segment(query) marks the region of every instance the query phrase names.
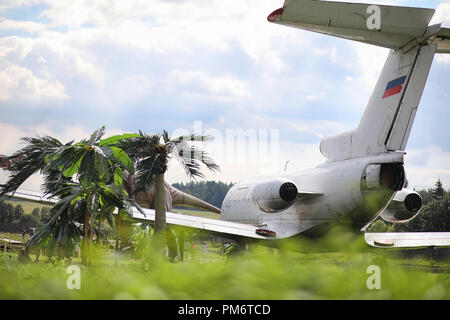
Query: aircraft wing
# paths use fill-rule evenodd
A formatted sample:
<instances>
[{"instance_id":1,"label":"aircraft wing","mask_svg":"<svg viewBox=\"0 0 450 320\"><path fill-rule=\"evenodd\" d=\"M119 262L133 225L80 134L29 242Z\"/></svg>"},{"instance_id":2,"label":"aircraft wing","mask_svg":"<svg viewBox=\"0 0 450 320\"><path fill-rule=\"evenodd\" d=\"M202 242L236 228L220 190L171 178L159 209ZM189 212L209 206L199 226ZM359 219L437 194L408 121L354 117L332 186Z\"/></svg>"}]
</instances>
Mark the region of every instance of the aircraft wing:
<instances>
[{"instance_id":1,"label":"aircraft wing","mask_svg":"<svg viewBox=\"0 0 450 320\"><path fill-rule=\"evenodd\" d=\"M205 231L221 237L233 239L240 239L244 238L251 239L278 239L282 238L266 229L252 225L221 220L188 215L170 212L166 212L166 221L168 225L180 226ZM385 248L410 248L446 246L450 247L450 232L407 232L403 233L365 233L364 237L367 244L374 247ZM55 204L59 200L54 198L44 197L42 193L30 190L18 189L12 197L18 199L51 205ZM137 209L133 208L133 218L136 222L147 223L151 222L155 220L155 210L143 208L143 212L147 215L143 216Z\"/></svg>"},{"instance_id":2,"label":"aircraft wing","mask_svg":"<svg viewBox=\"0 0 450 320\"><path fill-rule=\"evenodd\" d=\"M266 230L257 227L253 225L244 224L216 219L206 218L170 212L166 212L166 223L169 225L174 225L202 230L225 238L236 239L242 238L259 239L275 238L276 236L271 234L264 236ZM45 204L52 205L56 203L59 199L46 197L40 192L33 191L29 190L19 189L10 197L17 199L25 200ZM138 222L144 223L148 223L155 220L155 210L143 208L145 216L135 208L133 208L133 219Z\"/></svg>"},{"instance_id":3,"label":"aircraft wing","mask_svg":"<svg viewBox=\"0 0 450 320\"><path fill-rule=\"evenodd\" d=\"M234 239L239 238L266 239L268 238L257 233L260 229L253 225L244 224L221 220L188 215L170 212L166 212L166 223L169 225L174 225L197 229L212 233L221 237ZM133 219L139 222L148 223L155 220L155 210L142 208L147 216L144 217L137 209L133 208Z\"/></svg>"},{"instance_id":4,"label":"aircraft wing","mask_svg":"<svg viewBox=\"0 0 450 320\"><path fill-rule=\"evenodd\" d=\"M52 198L44 196L41 192L39 192L31 190L21 189L17 189L13 196L9 194L6 196L16 199L24 200L49 205L53 205L59 200L56 198Z\"/></svg>"},{"instance_id":5,"label":"aircraft wing","mask_svg":"<svg viewBox=\"0 0 450 320\"><path fill-rule=\"evenodd\" d=\"M364 237L367 244L374 247L383 248L412 248L435 247L450 247L450 232L388 232L384 233L365 233Z\"/></svg>"}]
</instances>

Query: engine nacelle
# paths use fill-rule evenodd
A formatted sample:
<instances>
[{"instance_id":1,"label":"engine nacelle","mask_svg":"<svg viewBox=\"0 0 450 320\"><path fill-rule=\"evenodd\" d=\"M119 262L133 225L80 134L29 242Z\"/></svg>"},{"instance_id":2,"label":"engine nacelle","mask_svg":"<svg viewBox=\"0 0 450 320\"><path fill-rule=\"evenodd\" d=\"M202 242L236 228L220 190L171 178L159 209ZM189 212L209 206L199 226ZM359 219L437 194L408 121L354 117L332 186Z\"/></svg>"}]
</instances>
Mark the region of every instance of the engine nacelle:
<instances>
[{"instance_id":1,"label":"engine nacelle","mask_svg":"<svg viewBox=\"0 0 450 320\"><path fill-rule=\"evenodd\" d=\"M268 213L272 213L281 211L286 209L293 205L296 199L298 194L298 190L295 184L291 181L282 177L277 179L271 180L257 184L253 189L251 198L259 208L261 210Z\"/></svg>"},{"instance_id":2,"label":"engine nacelle","mask_svg":"<svg viewBox=\"0 0 450 320\"><path fill-rule=\"evenodd\" d=\"M422 199L420 195L415 191L406 189L402 189L402 190L396 193L393 199L380 215L383 220L390 223L402 223L407 222L413 219L420 211L422 207Z\"/></svg>"}]
</instances>

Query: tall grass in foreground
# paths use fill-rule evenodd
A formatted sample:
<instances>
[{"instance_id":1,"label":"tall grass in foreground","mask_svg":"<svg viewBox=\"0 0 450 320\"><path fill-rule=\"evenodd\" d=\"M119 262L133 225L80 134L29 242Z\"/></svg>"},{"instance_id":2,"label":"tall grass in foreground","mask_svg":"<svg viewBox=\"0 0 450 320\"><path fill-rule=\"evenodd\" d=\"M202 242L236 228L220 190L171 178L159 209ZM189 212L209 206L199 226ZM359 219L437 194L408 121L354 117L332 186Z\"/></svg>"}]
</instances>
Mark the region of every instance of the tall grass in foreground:
<instances>
[{"instance_id":1,"label":"tall grass in foreground","mask_svg":"<svg viewBox=\"0 0 450 320\"><path fill-rule=\"evenodd\" d=\"M433 273L426 271L412 271L397 265L403 260L390 254L374 252L368 253L359 242L345 235L322 240L319 247L301 241L284 243L282 250L256 246L233 257L226 258L213 249L205 255L200 248L189 252L188 262L171 263L162 261L156 262L144 259L136 260L115 255L99 249L90 267L81 266L81 290L68 290L65 282L70 275L66 273L67 263L49 263L42 259L40 263L20 264L3 253L0 257L0 298L7 299L265 299L450 299L450 275L446 273ZM369 265L376 265L380 267L380 281L381 289L368 290L367 279L372 275L366 272ZM318 252L324 244L334 246L339 252ZM286 249L318 249L308 253L295 253ZM344 251L339 246L344 244L350 249Z\"/></svg>"}]
</instances>

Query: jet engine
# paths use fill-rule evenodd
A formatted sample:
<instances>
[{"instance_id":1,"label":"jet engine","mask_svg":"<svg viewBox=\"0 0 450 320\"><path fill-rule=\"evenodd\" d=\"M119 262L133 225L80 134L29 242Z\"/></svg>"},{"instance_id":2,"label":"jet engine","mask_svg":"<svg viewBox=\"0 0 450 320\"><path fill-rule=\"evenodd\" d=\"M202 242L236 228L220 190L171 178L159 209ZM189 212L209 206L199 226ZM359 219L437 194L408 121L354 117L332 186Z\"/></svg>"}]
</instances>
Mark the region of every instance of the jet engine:
<instances>
[{"instance_id":1,"label":"jet engine","mask_svg":"<svg viewBox=\"0 0 450 320\"><path fill-rule=\"evenodd\" d=\"M422 199L420 195L416 192L412 190L402 189L401 191L397 192L392 200L389 204L383 211L381 214L381 218L387 222L392 223L403 223L412 220L420 211L422 207Z\"/></svg>"},{"instance_id":2,"label":"jet engine","mask_svg":"<svg viewBox=\"0 0 450 320\"><path fill-rule=\"evenodd\" d=\"M296 199L298 194L298 190L295 184L291 181L287 179L281 178L276 179L263 182L259 183L254 187L251 195L252 199L261 210L268 213L272 213L281 211L286 209L293 205Z\"/></svg>"}]
</instances>

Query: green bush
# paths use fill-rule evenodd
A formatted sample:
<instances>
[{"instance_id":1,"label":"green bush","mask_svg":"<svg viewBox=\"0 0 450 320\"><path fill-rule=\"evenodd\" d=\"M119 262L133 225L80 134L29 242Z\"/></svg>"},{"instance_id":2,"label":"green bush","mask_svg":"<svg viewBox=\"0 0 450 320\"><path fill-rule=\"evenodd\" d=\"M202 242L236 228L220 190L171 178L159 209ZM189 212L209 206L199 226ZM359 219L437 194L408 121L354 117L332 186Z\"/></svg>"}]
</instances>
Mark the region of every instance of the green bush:
<instances>
[{"instance_id":1,"label":"green bush","mask_svg":"<svg viewBox=\"0 0 450 320\"><path fill-rule=\"evenodd\" d=\"M399 264L420 264L425 267L436 262L406 260L384 252L370 251L362 244L360 236L333 231L330 236L321 240L303 240L283 242L277 249L254 245L236 255L228 257L219 254L219 248L209 248L204 254L200 242L185 253L186 261L173 263L133 258L123 254L115 254L102 247L92 251L95 255L89 267L82 266L76 258L71 263L81 267L81 290L70 290L66 288L68 263L43 260L38 263L18 264L15 255L10 261L7 254L0 255L0 298L5 299L220 299L397 299L450 299L450 279L446 273L433 273L427 270L406 268ZM369 265L376 265L380 267L381 290L368 290L367 283L370 274L366 271ZM447 269L450 264L442 262Z\"/></svg>"}]
</instances>

